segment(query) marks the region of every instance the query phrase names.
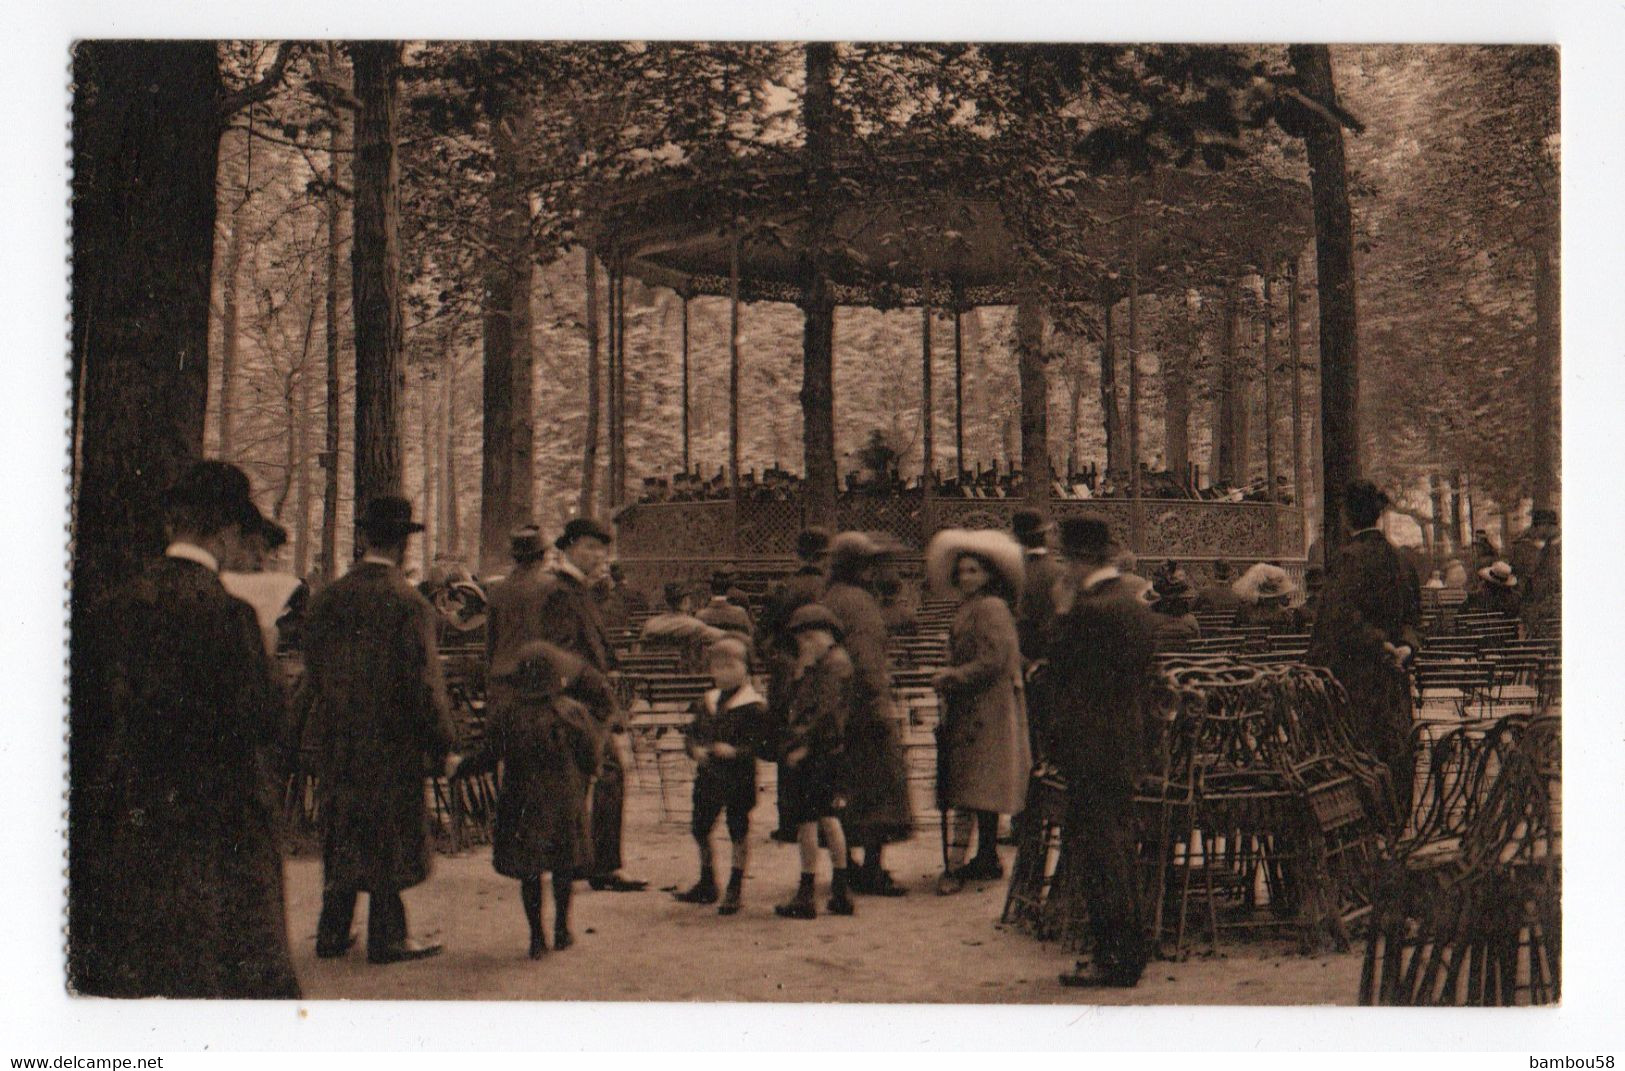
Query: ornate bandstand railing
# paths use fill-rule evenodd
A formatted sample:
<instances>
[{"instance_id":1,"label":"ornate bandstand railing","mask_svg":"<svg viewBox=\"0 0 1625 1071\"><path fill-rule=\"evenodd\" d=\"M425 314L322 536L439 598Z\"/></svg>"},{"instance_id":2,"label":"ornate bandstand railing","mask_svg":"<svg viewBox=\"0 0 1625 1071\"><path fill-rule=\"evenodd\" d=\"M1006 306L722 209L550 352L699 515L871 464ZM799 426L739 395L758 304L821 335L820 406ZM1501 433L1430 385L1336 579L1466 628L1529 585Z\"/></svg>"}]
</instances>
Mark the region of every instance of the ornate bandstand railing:
<instances>
[{"instance_id":1,"label":"ornate bandstand railing","mask_svg":"<svg viewBox=\"0 0 1625 1071\"><path fill-rule=\"evenodd\" d=\"M719 565L770 567L793 559L796 535L806 523L801 501L744 499L632 504L616 518L619 559L629 571L667 577L700 576ZM1198 562L1222 557L1237 562L1275 560L1295 572L1304 560L1304 520L1300 508L1270 503L1156 499L1056 500L1050 502L1051 517L1086 516L1104 520L1127 546L1140 556ZM924 498L916 494L888 497L846 495L837 500L837 528L886 532L917 552L935 531L946 527L1009 528L1012 513L1027 506L1025 499Z\"/></svg>"}]
</instances>

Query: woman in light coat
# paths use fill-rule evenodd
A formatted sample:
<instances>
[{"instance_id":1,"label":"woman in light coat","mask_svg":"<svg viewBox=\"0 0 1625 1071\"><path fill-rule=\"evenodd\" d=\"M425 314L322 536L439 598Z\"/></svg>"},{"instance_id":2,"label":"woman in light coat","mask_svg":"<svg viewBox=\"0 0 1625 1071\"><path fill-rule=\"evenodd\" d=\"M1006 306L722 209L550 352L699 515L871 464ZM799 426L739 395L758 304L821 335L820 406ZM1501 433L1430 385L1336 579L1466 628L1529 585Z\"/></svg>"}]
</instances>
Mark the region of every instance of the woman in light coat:
<instances>
[{"instance_id":1,"label":"woman in light coat","mask_svg":"<svg viewBox=\"0 0 1625 1071\"><path fill-rule=\"evenodd\" d=\"M938 797L945 814L951 813L945 874L938 882L939 894L957 893L966 880L995 879L1004 875L996 850L999 815L1022 811L1032 763L1019 643L1011 606L1019 596L1024 576L1021 547L1004 532L948 530L938 533L927 550L927 572L938 590L952 586L963 599L950 629L950 665L937 673L932 682L943 698L943 716L938 731ZM978 851L969 864L965 861L974 826Z\"/></svg>"}]
</instances>

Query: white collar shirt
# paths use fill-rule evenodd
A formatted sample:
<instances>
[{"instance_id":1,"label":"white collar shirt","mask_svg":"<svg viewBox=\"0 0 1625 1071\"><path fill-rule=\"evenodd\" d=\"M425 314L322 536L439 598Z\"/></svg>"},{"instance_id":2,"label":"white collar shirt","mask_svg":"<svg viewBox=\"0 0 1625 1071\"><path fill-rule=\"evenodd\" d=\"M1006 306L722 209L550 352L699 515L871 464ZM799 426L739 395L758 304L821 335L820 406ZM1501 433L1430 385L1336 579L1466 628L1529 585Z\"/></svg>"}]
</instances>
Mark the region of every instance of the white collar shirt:
<instances>
[{"instance_id":1,"label":"white collar shirt","mask_svg":"<svg viewBox=\"0 0 1625 1071\"><path fill-rule=\"evenodd\" d=\"M187 560L203 566L213 572L218 574L220 568L218 559L212 554L203 548L193 543L179 541L169 544L165 551L165 557Z\"/></svg>"}]
</instances>

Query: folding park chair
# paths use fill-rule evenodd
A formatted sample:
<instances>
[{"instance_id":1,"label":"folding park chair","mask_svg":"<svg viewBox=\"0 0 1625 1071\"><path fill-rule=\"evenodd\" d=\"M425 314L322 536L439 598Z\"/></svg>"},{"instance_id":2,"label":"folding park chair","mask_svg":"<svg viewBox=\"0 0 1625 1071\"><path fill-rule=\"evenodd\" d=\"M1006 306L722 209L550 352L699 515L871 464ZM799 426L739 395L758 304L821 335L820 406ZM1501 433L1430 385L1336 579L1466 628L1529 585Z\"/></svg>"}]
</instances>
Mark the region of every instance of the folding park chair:
<instances>
[{"instance_id":1,"label":"folding park chair","mask_svg":"<svg viewBox=\"0 0 1625 1071\"><path fill-rule=\"evenodd\" d=\"M1447 704L1458 721L1475 713L1482 714L1488 709L1492 696L1492 665L1479 659L1443 662L1419 662L1414 672L1415 692L1419 711L1425 712L1429 705Z\"/></svg>"},{"instance_id":2,"label":"folding park chair","mask_svg":"<svg viewBox=\"0 0 1625 1071\"><path fill-rule=\"evenodd\" d=\"M634 773L639 788L643 786L648 766L655 765L662 736L673 735L681 742L682 732L690 722L689 704L676 701L662 701L654 703L639 699L628 711L629 742L634 762Z\"/></svg>"},{"instance_id":3,"label":"folding park chair","mask_svg":"<svg viewBox=\"0 0 1625 1071\"><path fill-rule=\"evenodd\" d=\"M671 824L686 824L692 815L692 789L695 776L695 764L685 751L681 734L665 733L655 739L655 756L659 785L659 795L662 821Z\"/></svg>"}]
</instances>

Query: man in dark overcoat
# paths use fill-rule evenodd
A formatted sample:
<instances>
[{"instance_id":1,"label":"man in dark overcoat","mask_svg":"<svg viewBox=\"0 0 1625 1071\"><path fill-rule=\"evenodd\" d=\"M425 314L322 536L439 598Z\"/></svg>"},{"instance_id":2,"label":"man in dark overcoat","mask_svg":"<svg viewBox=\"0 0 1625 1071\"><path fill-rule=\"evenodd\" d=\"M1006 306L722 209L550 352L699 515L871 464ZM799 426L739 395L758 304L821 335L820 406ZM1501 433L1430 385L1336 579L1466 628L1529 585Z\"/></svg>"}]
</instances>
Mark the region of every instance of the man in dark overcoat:
<instances>
[{"instance_id":1,"label":"man in dark overcoat","mask_svg":"<svg viewBox=\"0 0 1625 1071\"><path fill-rule=\"evenodd\" d=\"M893 717L885 622L872 588L874 577L889 556L889 550L863 532L842 532L831 541L829 581L819 603L832 612L842 626L844 646L853 663L852 704L845 735L846 804L841 822L849 845L863 848L863 866L851 875L852 892L893 897L906 893L883 867L882 855L885 844L908 839L912 834L912 810L899 729Z\"/></svg>"},{"instance_id":2,"label":"man in dark overcoat","mask_svg":"<svg viewBox=\"0 0 1625 1071\"><path fill-rule=\"evenodd\" d=\"M1016 624L1023 659L1030 665L1043 657L1047 633L1054 614L1054 589L1064 570L1048 547L1049 533L1053 527L1035 510L1020 510L1012 516L1012 533L1023 548L1025 578L1017 607Z\"/></svg>"},{"instance_id":3,"label":"man in dark overcoat","mask_svg":"<svg viewBox=\"0 0 1625 1071\"><path fill-rule=\"evenodd\" d=\"M799 607L818 601L823 591L830 536L828 531L814 526L798 533L796 551L799 564L795 572L770 587L756 622L756 648L764 658L768 680L767 699L769 724L776 727L785 726L790 700L794 690L794 675L798 655L796 641L787 628L790 618ZM775 840L791 844L797 839L794 825L785 824L781 815L779 828L772 834ZM780 762L778 771L782 783L784 768Z\"/></svg>"},{"instance_id":4,"label":"man in dark overcoat","mask_svg":"<svg viewBox=\"0 0 1625 1071\"><path fill-rule=\"evenodd\" d=\"M1146 726L1155 674L1156 623L1148 607L1111 561L1112 548L1108 526L1095 519L1068 517L1061 525L1062 549L1074 574L1063 588L1048 645L1055 758L1069 786L1064 850L1082 883L1093 940L1093 971L1079 970L1061 977L1063 985L1132 987L1137 984L1150 952L1130 816L1136 778L1147 767Z\"/></svg>"},{"instance_id":5,"label":"man in dark overcoat","mask_svg":"<svg viewBox=\"0 0 1625 1071\"><path fill-rule=\"evenodd\" d=\"M1560 634L1562 572L1561 559L1561 536L1555 511L1541 510L1542 527L1540 532L1538 552L1532 572L1527 575L1528 585L1520 612L1526 637L1539 638Z\"/></svg>"},{"instance_id":6,"label":"man in dark overcoat","mask_svg":"<svg viewBox=\"0 0 1625 1071\"><path fill-rule=\"evenodd\" d=\"M282 864L275 839L275 814L266 756L278 738L283 707L253 608L228 594L217 576L221 566L242 568L247 544L263 524L243 472L223 462L205 461L194 464L163 496L168 550L94 612L90 634L74 636L75 673L82 674L71 744L70 985L79 993L127 997L299 998L300 990L290 963L284 908Z\"/></svg>"},{"instance_id":7,"label":"man in dark overcoat","mask_svg":"<svg viewBox=\"0 0 1625 1071\"><path fill-rule=\"evenodd\" d=\"M1354 481L1345 492L1345 510L1352 532L1329 566L1305 662L1329 668L1347 692L1357 743L1388 767L1401 822L1409 812L1414 762L1411 748L1413 701L1407 670L1420 644L1420 581L1414 568L1376 527L1389 502L1387 495L1369 481Z\"/></svg>"},{"instance_id":8,"label":"man in dark overcoat","mask_svg":"<svg viewBox=\"0 0 1625 1071\"><path fill-rule=\"evenodd\" d=\"M437 648L435 612L400 570L409 536L424 529L412 519L410 502L395 496L380 496L369 502L357 524L364 556L345 576L326 587L312 603L306 635L307 678L313 701L305 739L316 752L323 845L323 900L317 935L317 956L342 957L353 942L350 930L358 893L369 894L367 956L370 963L390 963L436 955L442 946L409 940L402 890L426 881L431 865L424 777L443 768L455 734Z\"/></svg>"},{"instance_id":9,"label":"man in dark overcoat","mask_svg":"<svg viewBox=\"0 0 1625 1071\"><path fill-rule=\"evenodd\" d=\"M554 545L560 552L540 607L541 638L574 654L599 673L607 676L615 665L615 657L589 580L606 566L613 533L591 517L570 519ZM619 742L625 740L625 729L616 716L606 728L602 759L593 788L590 815L593 861L587 877L591 888L602 891L642 891L648 882L623 877L621 840L624 804L624 771Z\"/></svg>"}]
</instances>

